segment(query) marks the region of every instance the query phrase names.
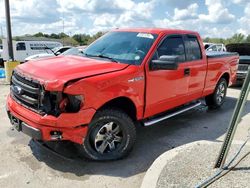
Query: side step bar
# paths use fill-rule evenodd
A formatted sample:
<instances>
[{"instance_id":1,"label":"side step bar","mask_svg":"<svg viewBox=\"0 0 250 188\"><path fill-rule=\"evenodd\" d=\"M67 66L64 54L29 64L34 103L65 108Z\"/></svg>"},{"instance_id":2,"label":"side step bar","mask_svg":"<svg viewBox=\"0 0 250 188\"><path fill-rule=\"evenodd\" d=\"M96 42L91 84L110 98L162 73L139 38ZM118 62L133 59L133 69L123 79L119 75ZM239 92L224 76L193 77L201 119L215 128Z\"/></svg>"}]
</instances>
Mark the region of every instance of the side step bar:
<instances>
[{"instance_id":1,"label":"side step bar","mask_svg":"<svg viewBox=\"0 0 250 188\"><path fill-rule=\"evenodd\" d=\"M158 117L148 120L144 122L144 126L149 126L159 122L170 118L185 112L192 109L197 107L201 105L202 104L199 100L198 102L190 104L174 112L168 114L164 116Z\"/></svg>"}]
</instances>

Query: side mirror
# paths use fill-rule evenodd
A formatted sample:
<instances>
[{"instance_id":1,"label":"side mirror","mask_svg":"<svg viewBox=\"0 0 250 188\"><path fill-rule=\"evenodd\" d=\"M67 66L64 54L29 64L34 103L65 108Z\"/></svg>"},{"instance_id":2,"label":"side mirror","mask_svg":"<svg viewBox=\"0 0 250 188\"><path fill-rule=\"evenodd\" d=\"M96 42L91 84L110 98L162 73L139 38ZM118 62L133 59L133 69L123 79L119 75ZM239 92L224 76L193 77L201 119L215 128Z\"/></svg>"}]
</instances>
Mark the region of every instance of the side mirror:
<instances>
[{"instance_id":1,"label":"side mirror","mask_svg":"<svg viewBox=\"0 0 250 188\"><path fill-rule=\"evenodd\" d=\"M151 70L177 70L178 68L178 56L172 56L162 55L164 56L160 56L160 58L156 60L152 60L151 63Z\"/></svg>"}]
</instances>

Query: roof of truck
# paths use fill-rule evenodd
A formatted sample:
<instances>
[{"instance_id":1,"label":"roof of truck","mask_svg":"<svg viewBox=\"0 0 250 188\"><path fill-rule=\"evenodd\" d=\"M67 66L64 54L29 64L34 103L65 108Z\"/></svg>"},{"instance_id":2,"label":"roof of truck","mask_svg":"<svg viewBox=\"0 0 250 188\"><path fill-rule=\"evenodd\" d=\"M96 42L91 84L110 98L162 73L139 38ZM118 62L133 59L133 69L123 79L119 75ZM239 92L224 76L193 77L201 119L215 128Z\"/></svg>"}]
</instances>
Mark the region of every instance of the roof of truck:
<instances>
[{"instance_id":1,"label":"roof of truck","mask_svg":"<svg viewBox=\"0 0 250 188\"><path fill-rule=\"evenodd\" d=\"M186 30L175 29L167 28L120 28L112 30L115 31L120 31L137 32L143 32L155 34L160 34L162 32L169 33L186 34L198 34L198 32Z\"/></svg>"}]
</instances>

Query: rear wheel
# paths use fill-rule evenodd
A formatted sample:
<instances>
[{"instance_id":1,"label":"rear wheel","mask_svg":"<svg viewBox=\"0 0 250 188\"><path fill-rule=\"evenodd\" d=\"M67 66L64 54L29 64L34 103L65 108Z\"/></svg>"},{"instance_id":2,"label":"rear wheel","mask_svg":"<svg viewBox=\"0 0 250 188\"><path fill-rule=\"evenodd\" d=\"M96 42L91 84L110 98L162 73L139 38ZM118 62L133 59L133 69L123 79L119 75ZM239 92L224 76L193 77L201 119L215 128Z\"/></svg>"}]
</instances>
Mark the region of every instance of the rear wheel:
<instances>
[{"instance_id":1,"label":"rear wheel","mask_svg":"<svg viewBox=\"0 0 250 188\"><path fill-rule=\"evenodd\" d=\"M214 93L210 95L205 97L206 103L209 107L214 108L218 108L222 106L225 101L225 99L227 91L227 81L223 78L221 78L217 84L216 89L215 87Z\"/></svg>"},{"instance_id":2,"label":"rear wheel","mask_svg":"<svg viewBox=\"0 0 250 188\"><path fill-rule=\"evenodd\" d=\"M136 136L136 131L135 126L131 118L127 114L122 111L118 109L105 109L97 113L93 120L90 124L88 133L85 139L83 144L79 148L81 153L86 157L90 159L97 160L114 160L122 158L126 156L131 150L135 142Z\"/></svg>"}]
</instances>

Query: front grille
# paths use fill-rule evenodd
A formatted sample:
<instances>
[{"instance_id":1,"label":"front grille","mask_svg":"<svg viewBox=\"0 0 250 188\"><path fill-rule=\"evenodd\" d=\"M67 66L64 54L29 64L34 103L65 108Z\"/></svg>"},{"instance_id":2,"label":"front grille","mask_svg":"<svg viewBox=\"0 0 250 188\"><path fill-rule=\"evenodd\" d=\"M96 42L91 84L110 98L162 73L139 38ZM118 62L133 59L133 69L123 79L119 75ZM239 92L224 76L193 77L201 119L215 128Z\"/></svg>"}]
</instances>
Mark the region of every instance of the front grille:
<instances>
[{"instance_id":1,"label":"front grille","mask_svg":"<svg viewBox=\"0 0 250 188\"><path fill-rule=\"evenodd\" d=\"M239 64L238 67L238 71L248 71L248 69L249 65L243 64Z\"/></svg>"},{"instance_id":2,"label":"front grille","mask_svg":"<svg viewBox=\"0 0 250 188\"><path fill-rule=\"evenodd\" d=\"M39 102L40 100L41 86L39 83L32 80L30 80L22 76L15 72L14 71L12 76L11 83L11 95L14 99L16 101L22 105L26 107L35 111L38 111L40 106Z\"/></svg>"}]
</instances>

